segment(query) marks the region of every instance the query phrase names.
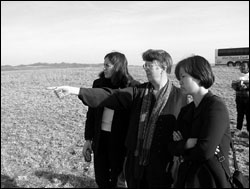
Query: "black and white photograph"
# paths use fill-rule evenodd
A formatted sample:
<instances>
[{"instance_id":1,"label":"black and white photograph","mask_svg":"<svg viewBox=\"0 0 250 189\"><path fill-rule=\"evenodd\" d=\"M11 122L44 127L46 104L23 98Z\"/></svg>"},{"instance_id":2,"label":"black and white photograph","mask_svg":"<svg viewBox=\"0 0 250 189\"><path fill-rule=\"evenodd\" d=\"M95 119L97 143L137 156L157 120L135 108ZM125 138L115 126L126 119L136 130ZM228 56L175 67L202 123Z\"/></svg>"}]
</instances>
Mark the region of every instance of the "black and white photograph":
<instances>
[{"instance_id":1,"label":"black and white photograph","mask_svg":"<svg viewBox=\"0 0 250 189\"><path fill-rule=\"evenodd\" d=\"M249 188L249 1L1 1L1 188Z\"/></svg>"}]
</instances>

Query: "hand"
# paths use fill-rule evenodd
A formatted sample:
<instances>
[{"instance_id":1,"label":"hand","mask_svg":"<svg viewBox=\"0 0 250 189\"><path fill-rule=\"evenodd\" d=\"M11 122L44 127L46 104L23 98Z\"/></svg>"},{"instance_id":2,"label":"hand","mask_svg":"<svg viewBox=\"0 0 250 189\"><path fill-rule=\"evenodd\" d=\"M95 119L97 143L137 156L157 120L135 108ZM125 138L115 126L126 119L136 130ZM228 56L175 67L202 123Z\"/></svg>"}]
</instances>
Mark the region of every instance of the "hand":
<instances>
[{"instance_id":1,"label":"hand","mask_svg":"<svg viewBox=\"0 0 250 189\"><path fill-rule=\"evenodd\" d=\"M60 86L58 87L47 87L48 90L54 90L54 91L58 98L63 98L61 97L67 96L71 94L73 94L78 95L80 90L80 88L67 86Z\"/></svg>"},{"instance_id":2,"label":"hand","mask_svg":"<svg viewBox=\"0 0 250 189\"><path fill-rule=\"evenodd\" d=\"M181 135L180 131L174 131L173 134L173 140L175 141L179 141L183 139L182 134Z\"/></svg>"},{"instance_id":3,"label":"hand","mask_svg":"<svg viewBox=\"0 0 250 189\"><path fill-rule=\"evenodd\" d=\"M92 154L91 140L90 142L90 140L86 140L86 142L84 144L82 153L85 158L87 150L90 150Z\"/></svg>"},{"instance_id":4,"label":"hand","mask_svg":"<svg viewBox=\"0 0 250 189\"><path fill-rule=\"evenodd\" d=\"M196 145L197 141L197 138L188 138L188 140L187 140L185 145L186 149L188 149L192 148Z\"/></svg>"}]
</instances>

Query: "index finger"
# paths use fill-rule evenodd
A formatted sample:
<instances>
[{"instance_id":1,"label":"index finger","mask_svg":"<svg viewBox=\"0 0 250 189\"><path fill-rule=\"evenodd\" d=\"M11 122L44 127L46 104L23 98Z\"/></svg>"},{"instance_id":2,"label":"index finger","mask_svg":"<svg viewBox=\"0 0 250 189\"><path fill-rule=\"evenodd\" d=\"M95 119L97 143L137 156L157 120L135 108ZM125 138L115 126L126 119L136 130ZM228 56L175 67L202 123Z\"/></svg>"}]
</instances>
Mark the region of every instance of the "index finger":
<instances>
[{"instance_id":1,"label":"index finger","mask_svg":"<svg viewBox=\"0 0 250 189\"><path fill-rule=\"evenodd\" d=\"M48 87L45 89L50 90L54 90L58 88L56 87Z\"/></svg>"}]
</instances>

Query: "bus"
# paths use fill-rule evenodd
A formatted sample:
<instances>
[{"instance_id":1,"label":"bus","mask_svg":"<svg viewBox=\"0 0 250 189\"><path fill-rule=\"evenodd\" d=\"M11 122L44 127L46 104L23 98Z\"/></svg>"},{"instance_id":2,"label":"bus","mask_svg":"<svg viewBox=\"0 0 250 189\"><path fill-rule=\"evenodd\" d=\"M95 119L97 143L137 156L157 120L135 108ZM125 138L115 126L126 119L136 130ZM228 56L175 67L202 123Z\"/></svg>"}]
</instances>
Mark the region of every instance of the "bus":
<instances>
[{"instance_id":1,"label":"bus","mask_svg":"<svg viewBox=\"0 0 250 189\"><path fill-rule=\"evenodd\" d=\"M231 48L215 49L215 65L221 65L234 66L238 66L243 62L249 62L249 47L243 47L239 48Z\"/></svg>"}]
</instances>

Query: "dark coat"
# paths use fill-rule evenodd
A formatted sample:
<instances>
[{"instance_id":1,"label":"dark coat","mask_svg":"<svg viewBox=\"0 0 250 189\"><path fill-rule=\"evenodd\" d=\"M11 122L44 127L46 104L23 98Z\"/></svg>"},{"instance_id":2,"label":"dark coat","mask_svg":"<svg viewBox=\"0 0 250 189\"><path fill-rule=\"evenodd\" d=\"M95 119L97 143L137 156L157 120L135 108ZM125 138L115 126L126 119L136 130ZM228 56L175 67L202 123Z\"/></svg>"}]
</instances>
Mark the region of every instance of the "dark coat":
<instances>
[{"instance_id":1,"label":"dark coat","mask_svg":"<svg viewBox=\"0 0 250 189\"><path fill-rule=\"evenodd\" d=\"M130 110L130 114L128 135L126 141L126 146L132 151L134 151L136 147L137 137L137 133L139 124L140 114L142 103L143 98L145 91L147 82L136 87L130 87L122 89L118 89L114 90L109 88L81 88L78 96L81 101L86 105L93 108L101 107L105 107L116 110ZM169 115L173 115L176 119L179 113L181 108L186 104L186 97L181 93L180 89L173 86L166 106L163 110L163 112L166 112L165 116ZM168 134L168 132L161 132L160 129L163 129L163 125L167 123L163 119L164 116L160 116L157 121L155 133L159 133L162 137L161 138L157 137L154 138L152 143L162 141L160 142L166 141L164 134ZM174 126L169 124L169 128L175 126L175 122L173 122Z\"/></svg>"},{"instance_id":2,"label":"dark coat","mask_svg":"<svg viewBox=\"0 0 250 189\"><path fill-rule=\"evenodd\" d=\"M195 108L194 102L190 103L186 107L182 108L177 121L177 130L180 130L184 139L173 144L169 145L170 150L175 155L182 155L184 162L181 166L179 171L180 175L177 185L179 187L184 187L184 181L196 178L202 183L195 183L195 185L187 185L190 187L204 187L208 188L213 187L229 187L225 172L222 167L215 154L216 147L219 145L221 150L225 157L225 162L229 165L228 156L230 145L230 140L231 136L230 132L229 113L223 101L218 97L209 92L204 97L197 108ZM187 150L183 149L188 138L198 138L197 144L191 149ZM201 168L199 173L197 172L197 168Z\"/></svg>"},{"instance_id":3,"label":"dark coat","mask_svg":"<svg viewBox=\"0 0 250 189\"><path fill-rule=\"evenodd\" d=\"M124 144L125 139L127 132L129 123L128 122L129 110L118 110L114 112L114 114L113 119L111 127L111 132L112 148L115 154L117 155L124 156L126 152L126 150ZM89 107L88 109L86 122L85 127L85 140L92 140L92 147L94 151L95 155L99 154L98 153L99 144L101 131L102 118L104 107L94 108ZM110 79L106 79L103 75L100 75L100 78L96 79L93 83L93 88L110 87L108 88L116 89L117 87L113 85L112 84ZM140 84L138 81L134 80L133 81L132 77L128 83L128 86L136 86Z\"/></svg>"},{"instance_id":4,"label":"dark coat","mask_svg":"<svg viewBox=\"0 0 250 189\"><path fill-rule=\"evenodd\" d=\"M170 139L172 142L172 135L173 129L176 123L176 119L181 109L187 102L186 96L182 94L179 88L173 86L169 96L169 99L162 112L162 115L158 117L150 151L149 164L148 168L150 175L148 175L148 182L154 182L154 179L159 179L161 176L159 183L153 183L148 186L157 186L161 187L166 186L170 186L172 183L165 183L169 185L165 185L161 184L169 181L166 174L166 167L168 163L172 161L173 156L169 152L167 147ZM142 103L147 83L145 83L135 87L131 87L117 90L113 90L108 88L98 88L93 89L87 88L81 88L78 96L81 101L86 105L93 107L107 107L111 109L118 110L130 110L129 126L125 144L128 150L132 155L136 148L138 131L139 122ZM132 160L131 168L136 169L136 161ZM127 173L129 174L134 178L136 177L133 170ZM128 187L131 187L130 183Z\"/></svg>"}]
</instances>

